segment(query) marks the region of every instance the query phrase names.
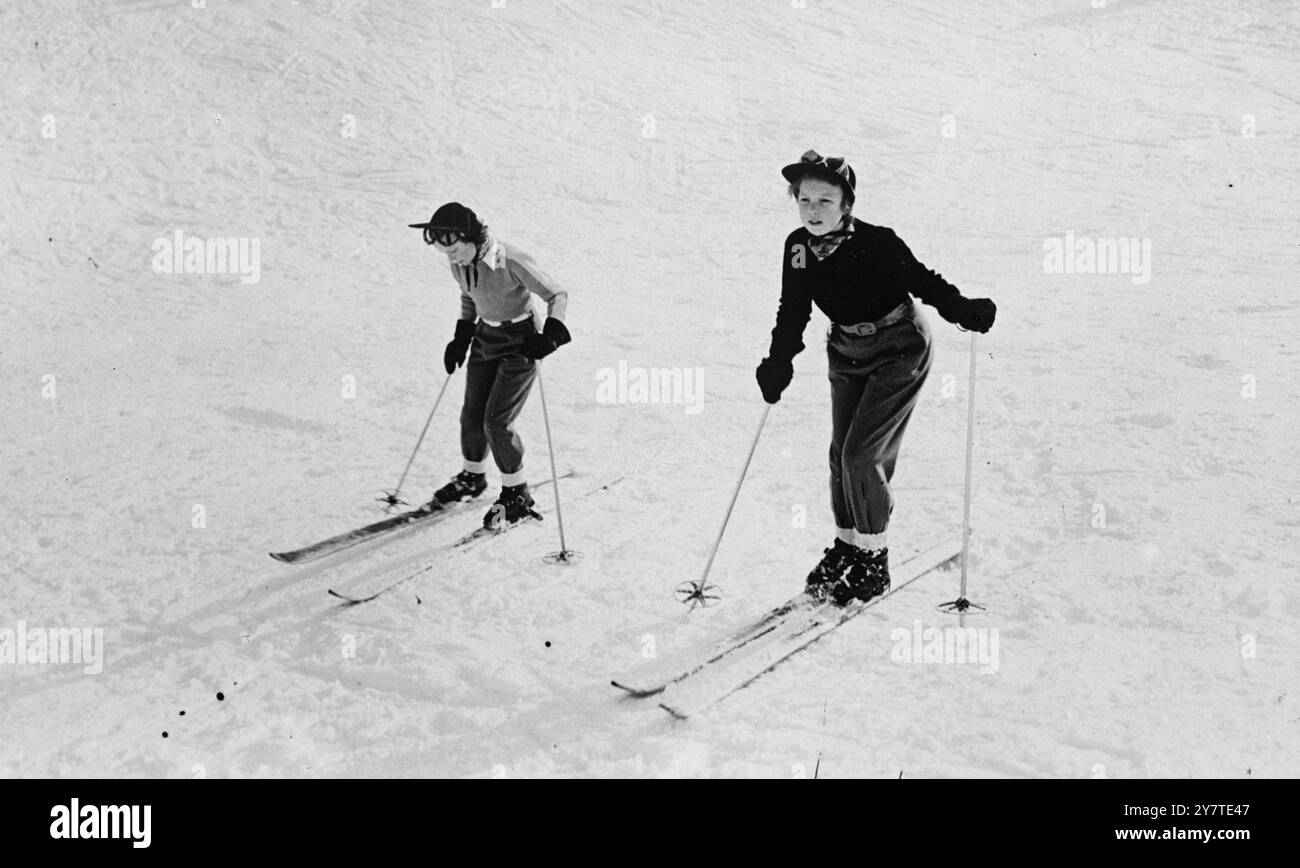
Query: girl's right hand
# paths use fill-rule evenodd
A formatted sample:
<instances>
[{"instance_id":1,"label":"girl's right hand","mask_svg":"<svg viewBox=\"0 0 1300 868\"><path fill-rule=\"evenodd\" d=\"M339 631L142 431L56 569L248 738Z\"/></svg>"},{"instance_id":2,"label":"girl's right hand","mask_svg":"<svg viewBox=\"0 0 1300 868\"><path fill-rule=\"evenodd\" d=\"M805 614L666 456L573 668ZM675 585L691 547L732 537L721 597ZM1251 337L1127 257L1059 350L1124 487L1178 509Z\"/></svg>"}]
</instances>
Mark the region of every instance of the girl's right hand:
<instances>
[{"instance_id":1,"label":"girl's right hand","mask_svg":"<svg viewBox=\"0 0 1300 868\"><path fill-rule=\"evenodd\" d=\"M778 404L782 392L792 380L793 370L791 362L774 361L770 357L764 359L758 366L756 370L756 378L765 401L769 404Z\"/></svg>"},{"instance_id":2,"label":"girl's right hand","mask_svg":"<svg viewBox=\"0 0 1300 868\"><path fill-rule=\"evenodd\" d=\"M964 307L958 317L957 324L964 329L985 333L989 331L994 321L996 314L996 305L991 299L983 298L967 299Z\"/></svg>"}]
</instances>

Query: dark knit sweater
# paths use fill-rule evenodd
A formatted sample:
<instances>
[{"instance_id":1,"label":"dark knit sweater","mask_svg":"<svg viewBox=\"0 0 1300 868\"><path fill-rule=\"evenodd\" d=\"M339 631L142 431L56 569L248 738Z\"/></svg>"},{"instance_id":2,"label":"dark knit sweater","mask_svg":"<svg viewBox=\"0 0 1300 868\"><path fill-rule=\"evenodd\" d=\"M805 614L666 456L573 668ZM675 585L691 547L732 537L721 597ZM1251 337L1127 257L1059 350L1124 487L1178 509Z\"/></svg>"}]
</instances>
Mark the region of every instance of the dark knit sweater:
<instances>
[{"instance_id":1,"label":"dark knit sweater","mask_svg":"<svg viewBox=\"0 0 1300 868\"><path fill-rule=\"evenodd\" d=\"M787 363L804 348L802 336L811 315L813 302L836 324L849 325L877 320L913 296L934 307L945 320L956 323L967 306L967 299L937 273L919 263L901 239L891 229L853 219L854 231L826 260L819 260L808 247L810 235L803 226L788 235L784 246L781 296L769 354L773 361Z\"/></svg>"}]
</instances>

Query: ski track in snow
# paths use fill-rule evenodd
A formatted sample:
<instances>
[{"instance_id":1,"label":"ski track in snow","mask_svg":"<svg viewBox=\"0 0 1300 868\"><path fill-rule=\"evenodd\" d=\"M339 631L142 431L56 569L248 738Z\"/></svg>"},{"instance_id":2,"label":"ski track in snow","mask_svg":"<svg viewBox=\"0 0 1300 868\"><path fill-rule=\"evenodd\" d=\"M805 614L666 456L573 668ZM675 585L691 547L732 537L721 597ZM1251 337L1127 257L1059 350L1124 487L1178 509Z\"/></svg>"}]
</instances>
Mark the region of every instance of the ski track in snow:
<instances>
[{"instance_id":1,"label":"ski track in snow","mask_svg":"<svg viewBox=\"0 0 1300 868\"><path fill-rule=\"evenodd\" d=\"M803 776L882 776L1293 776L1300 774L1295 683L1298 545L1294 259L1299 200L1295 159L1298 12L1265 2L1032 3L888 6L668 2L475 4L253 3L194 10L140 1L103 10L63 1L6 12L0 34L11 146L0 153L6 208L0 240L6 577L0 625L102 627L108 660L93 678L74 666L0 665L0 776ZM673 723L651 703L619 698L607 680L637 662L649 636L662 654L716 636L792 594L833 534L824 490L828 395L817 313L791 387L771 416L711 576L726 592L721 606L688 614L670 591L700 574L761 408L751 371L765 350L779 289L777 246L796 221L776 170L806 148L850 156L860 176L858 216L895 228L922 261L1000 308L996 330L980 340L972 595L992 610L971 623L1000 630L999 670L894 663L892 630L946 624L932 607L957 591L922 580L692 722ZM441 554L482 511L295 569L264 554L364 524L400 470L441 380L441 353L458 308L445 264L405 226L448 198L465 200L571 290L572 343L544 366L560 460L580 471L561 488L575 566L543 564L557 544L551 491L537 492L548 521L467 552ZM936 363L904 444L892 538L899 550L960 529L968 339L925 307L936 341ZM1042 274L1042 241L1065 234L1150 237L1153 278ZM154 274L151 243L180 229L190 236L260 238L262 277ZM705 409L597 403L597 372L618 365L703 369ZM457 468L458 374L407 485L422 497ZM533 476L549 475L537 396L521 418ZM342 607L325 589L376 589L437 561L436 567L364 607Z\"/></svg>"}]
</instances>

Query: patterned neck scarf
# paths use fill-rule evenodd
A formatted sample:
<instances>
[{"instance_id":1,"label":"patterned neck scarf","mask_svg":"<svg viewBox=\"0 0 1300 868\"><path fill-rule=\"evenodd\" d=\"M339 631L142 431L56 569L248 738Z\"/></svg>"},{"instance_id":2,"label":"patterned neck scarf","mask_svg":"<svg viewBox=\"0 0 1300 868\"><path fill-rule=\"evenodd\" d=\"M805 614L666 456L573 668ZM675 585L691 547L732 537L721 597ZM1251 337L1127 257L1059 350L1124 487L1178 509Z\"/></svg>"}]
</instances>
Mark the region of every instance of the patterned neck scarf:
<instances>
[{"instance_id":1,"label":"patterned neck scarf","mask_svg":"<svg viewBox=\"0 0 1300 868\"><path fill-rule=\"evenodd\" d=\"M824 260L838 249L844 241L851 237L854 231L851 215L845 215L836 228L821 236L810 236L809 247L819 260Z\"/></svg>"},{"instance_id":2,"label":"patterned neck scarf","mask_svg":"<svg viewBox=\"0 0 1300 868\"><path fill-rule=\"evenodd\" d=\"M467 289L472 289L476 287L478 282L478 265L481 261L491 269L495 269L498 263L498 258L499 249L493 236L485 233L484 241L477 246L475 256L469 265L461 267L465 277L465 284Z\"/></svg>"}]
</instances>

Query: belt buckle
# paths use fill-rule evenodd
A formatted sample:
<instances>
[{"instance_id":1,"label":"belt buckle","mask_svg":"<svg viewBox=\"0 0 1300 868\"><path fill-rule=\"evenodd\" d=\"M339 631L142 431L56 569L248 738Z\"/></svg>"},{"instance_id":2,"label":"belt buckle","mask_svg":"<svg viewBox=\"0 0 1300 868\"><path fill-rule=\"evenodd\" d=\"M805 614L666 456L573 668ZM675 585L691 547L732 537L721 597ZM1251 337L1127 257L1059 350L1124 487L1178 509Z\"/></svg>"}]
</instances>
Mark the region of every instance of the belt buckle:
<instances>
[{"instance_id":1,"label":"belt buckle","mask_svg":"<svg viewBox=\"0 0 1300 868\"><path fill-rule=\"evenodd\" d=\"M877 328L875 323L869 322L841 327L846 331L857 336L867 336L877 333Z\"/></svg>"}]
</instances>

